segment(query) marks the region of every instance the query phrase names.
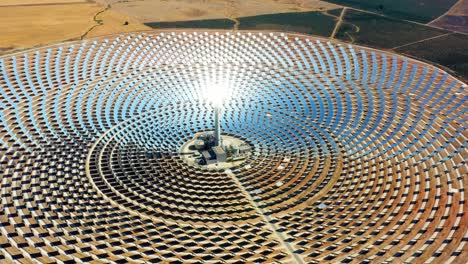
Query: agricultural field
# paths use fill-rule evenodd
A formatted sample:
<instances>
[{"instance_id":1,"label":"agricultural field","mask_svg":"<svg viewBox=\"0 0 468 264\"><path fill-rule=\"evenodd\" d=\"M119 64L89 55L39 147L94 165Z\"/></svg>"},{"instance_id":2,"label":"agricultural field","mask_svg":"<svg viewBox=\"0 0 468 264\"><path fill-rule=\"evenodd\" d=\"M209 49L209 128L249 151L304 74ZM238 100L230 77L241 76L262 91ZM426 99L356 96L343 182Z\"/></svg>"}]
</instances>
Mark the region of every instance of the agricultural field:
<instances>
[{"instance_id":1,"label":"agricultural field","mask_svg":"<svg viewBox=\"0 0 468 264\"><path fill-rule=\"evenodd\" d=\"M335 37L341 40L357 44L386 49L392 48L412 42L437 36L448 33L447 31L401 20L386 17L374 14L348 9L347 9L343 22Z\"/></svg>"},{"instance_id":2,"label":"agricultural field","mask_svg":"<svg viewBox=\"0 0 468 264\"><path fill-rule=\"evenodd\" d=\"M378 0L380 1L372 0L325 0L325 1L336 4L378 13L401 19L415 21L421 23L427 23L435 19L449 10L458 0Z\"/></svg>"},{"instance_id":3,"label":"agricultural field","mask_svg":"<svg viewBox=\"0 0 468 264\"><path fill-rule=\"evenodd\" d=\"M139 30L146 30L150 28L127 16L118 13L100 5L83 0L59 0L37 0L15 1L16 5L0 6L0 53L10 52L16 49L20 49L87 37ZM1 4L12 3L14 1L7 0L2 0ZM126 20L128 25L124 25Z\"/></svg>"},{"instance_id":4,"label":"agricultural field","mask_svg":"<svg viewBox=\"0 0 468 264\"><path fill-rule=\"evenodd\" d=\"M227 19L208 19L206 20L195 20L189 21L167 22L158 22L146 23L144 24L155 29L168 28L192 28L215 29L233 29L235 22L231 20Z\"/></svg>"},{"instance_id":5,"label":"agricultural field","mask_svg":"<svg viewBox=\"0 0 468 264\"><path fill-rule=\"evenodd\" d=\"M321 12L314 11L310 12L290 13L275 14L256 16L236 18L239 22L238 29L245 30L273 30L294 32L318 35L328 37L332 32L336 23L336 18L330 15L325 14ZM339 13L339 10L335 11Z\"/></svg>"},{"instance_id":6,"label":"agricultural field","mask_svg":"<svg viewBox=\"0 0 468 264\"><path fill-rule=\"evenodd\" d=\"M456 4L446 13L442 16L432 21L430 25L443 28L449 30L460 32L468 34L468 0L461 0Z\"/></svg>"},{"instance_id":7,"label":"agricultural field","mask_svg":"<svg viewBox=\"0 0 468 264\"><path fill-rule=\"evenodd\" d=\"M99 3L105 6L110 4L114 10L135 18L143 23L164 22L189 21L198 20L225 19L238 17L242 17L290 12L322 11L339 8L339 6L325 1L317 0L250 0L248 1L242 0L146 0L95 0Z\"/></svg>"},{"instance_id":8,"label":"agricultural field","mask_svg":"<svg viewBox=\"0 0 468 264\"><path fill-rule=\"evenodd\" d=\"M24 48L66 40L78 37L85 33L88 29L94 25L93 16L103 8L92 4L75 4L73 5L49 5L45 7L41 5L0 7L0 30L1 34L0 43L0 48L4 50L11 48Z\"/></svg>"},{"instance_id":9,"label":"agricultural field","mask_svg":"<svg viewBox=\"0 0 468 264\"><path fill-rule=\"evenodd\" d=\"M426 41L416 43L408 45L395 49L396 52L408 55L420 59L441 65L441 66L449 68L452 72L451 73L461 78L466 82L468 82L468 53L467 49L468 45L468 35L456 33L451 33L453 34L446 35Z\"/></svg>"},{"instance_id":10,"label":"agricultural field","mask_svg":"<svg viewBox=\"0 0 468 264\"><path fill-rule=\"evenodd\" d=\"M7 6L31 5L48 5L61 4L80 3L93 2L89 0L1 0L0 3L0 7Z\"/></svg>"},{"instance_id":11,"label":"agricultural field","mask_svg":"<svg viewBox=\"0 0 468 264\"><path fill-rule=\"evenodd\" d=\"M146 23L145 25L155 28L195 28L218 29L260 30L272 30L294 32L318 35L328 37L334 29L336 22L336 18L332 15L321 12L313 11L311 12L285 13L244 17L229 19L196 20L192 21L164 22ZM339 14L340 10L333 12Z\"/></svg>"},{"instance_id":12,"label":"agricultural field","mask_svg":"<svg viewBox=\"0 0 468 264\"><path fill-rule=\"evenodd\" d=\"M101 12L95 16L96 24L91 28L89 30L84 38L88 38L106 35L128 32L137 31L151 30L151 27L146 26L137 20L133 18L117 12L111 9L106 9L105 11Z\"/></svg>"}]
</instances>

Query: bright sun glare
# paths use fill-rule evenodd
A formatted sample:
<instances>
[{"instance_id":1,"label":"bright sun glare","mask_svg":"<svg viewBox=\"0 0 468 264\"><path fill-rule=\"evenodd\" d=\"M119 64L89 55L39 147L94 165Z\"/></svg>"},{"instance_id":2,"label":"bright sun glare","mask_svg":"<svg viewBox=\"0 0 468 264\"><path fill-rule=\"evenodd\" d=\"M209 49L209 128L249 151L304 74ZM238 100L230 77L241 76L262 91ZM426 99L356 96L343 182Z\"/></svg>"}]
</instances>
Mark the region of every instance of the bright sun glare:
<instances>
[{"instance_id":1,"label":"bright sun glare","mask_svg":"<svg viewBox=\"0 0 468 264\"><path fill-rule=\"evenodd\" d=\"M220 83L215 83L207 85L204 95L205 99L215 107L222 107L224 102L228 97L228 88L226 84Z\"/></svg>"}]
</instances>

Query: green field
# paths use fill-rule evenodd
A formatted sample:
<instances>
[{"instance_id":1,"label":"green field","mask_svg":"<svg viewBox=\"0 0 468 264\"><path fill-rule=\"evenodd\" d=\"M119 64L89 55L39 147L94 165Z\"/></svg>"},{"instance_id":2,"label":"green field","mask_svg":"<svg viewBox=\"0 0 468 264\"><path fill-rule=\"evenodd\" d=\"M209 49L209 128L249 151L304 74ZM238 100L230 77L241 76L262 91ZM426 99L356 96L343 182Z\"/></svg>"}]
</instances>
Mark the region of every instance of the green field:
<instances>
[{"instance_id":1,"label":"green field","mask_svg":"<svg viewBox=\"0 0 468 264\"><path fill-rule=\"evenodd\" d=\"M335 37L341 40L378 48L389 49L412 42L448 33L445 31L418 24L368 13L349 9L344 16L344 21Z\"/></svg>"},{"instance_id":2,"label":"green field","mask_svg":"<svg viewBox=\"0 0 468 264\"><path fill-rule=\"evenodd\" d=\"M321 12L315 11L310 12L286 13L254 16L237 18L239 22L238 30L261 30L284 31L296 32L301 33L318 35L327 37L330 36L336 23L336 19L332 16L326 15ZM189 21L167 22L157 22L145 23L145 25L155 28L192 28L227 29L233 29L235 23L231 20L225 19L214 19L210 20L199 20ZM333 10L339 15L341 9Z\"/></svg>"},{"instance_id":3,"label":"green field","mask_svg":"<svg viewBox=\"0 0 468 264\"><path fill-rule=\"evenodd\" d=\"M381 13L392 17L424 23L427 23L431 21L444 13L458 1L456 0L326 0L324 1L351 7L368 11Z\"/></svg>"},{"instance_id":4,"label":"green field","mask_svg":"<svg viewBox=\"0 0 468 264\"><path fill-rule=\"evenodd\" d=\"M336 23L336 19L333 17L325 15L321 12L315 11L310 12L286 13L263 15L238 18L239 22L239 29L246 30L273 30L295 32L318 35L327 37L331 35ZM341 9L335 11L340 14Z\"/></svg>"},{"instance_id":5,"label":"green field","mask_svg":"<svg viewBox=\"0 0 468 264\"><path fill-rule=\"evenodd\" d=\"M428 61L433 62L446 67L447 67L455 72L453 73L468 82L468 35L455 33L449 35L410 45L395 49L396 52L405 54Z\"/></svg>"},{"instance_id":6,"label":"green field","mask_svg":"<svg viewBox=\"0 0 468 264\"><path fill-rule=\"evenodd\" d=\"M148 26L154 28L192 28L215 29L232 29L234 25L234 22L228 19L212 19L208 20L198 20L188 21L166 22L156 22L144 23Z\"/></svg>"}]
</instances>

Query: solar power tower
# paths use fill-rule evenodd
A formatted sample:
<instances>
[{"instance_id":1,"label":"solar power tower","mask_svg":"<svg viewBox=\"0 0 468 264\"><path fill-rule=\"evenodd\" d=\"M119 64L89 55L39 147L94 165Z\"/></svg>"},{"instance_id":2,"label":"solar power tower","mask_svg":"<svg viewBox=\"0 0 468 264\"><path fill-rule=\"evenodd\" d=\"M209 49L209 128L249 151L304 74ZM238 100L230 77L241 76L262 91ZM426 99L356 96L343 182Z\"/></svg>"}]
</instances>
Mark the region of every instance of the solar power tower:
<instances>
[{"instance_id":1,"label":"solar power tower","mask_svg":"<svg viewBox=\"0 0 468 264\"><path fill-rule=\"evenodd\" d=\"M215 115L215 119L214 142L214 146L222 146L221 132L220 123L220 117L222 109L222 105L221 104L219 105L215 105L214 108Z\"/></svg>"}]
</instances>

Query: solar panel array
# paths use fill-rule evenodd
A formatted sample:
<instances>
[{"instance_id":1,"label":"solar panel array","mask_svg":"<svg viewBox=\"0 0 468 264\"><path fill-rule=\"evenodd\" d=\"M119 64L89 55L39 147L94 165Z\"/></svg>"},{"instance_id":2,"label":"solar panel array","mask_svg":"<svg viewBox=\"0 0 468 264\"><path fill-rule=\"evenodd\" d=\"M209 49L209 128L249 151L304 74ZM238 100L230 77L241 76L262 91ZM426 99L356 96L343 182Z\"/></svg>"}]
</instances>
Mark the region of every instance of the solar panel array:
<instances>
[{"instance_id":1,"label":"solar panel array","mask_svg":"<svg viewBox=\"0 0 468 264\"><path fill-rule=\"evenodd\" d=\"M276 263L355 262L366 263L403 262L461 263L467 259L468 223L465 199L467 180L466 85L440 69L402 56L303 35L270 32L186 31L154 31L105 37L44 47L0 57L0 235L0 261L55 263L91 262L141 262L196 263L200 262L255 263ZM230 97L221 116L223 133L243 138L254 146L253 155L240 165L228 170L210 170L187 165L177 152L196 132L213 129L213 108L204 98L208 85L228 86Z\"/></svg>"}]
</instances>

